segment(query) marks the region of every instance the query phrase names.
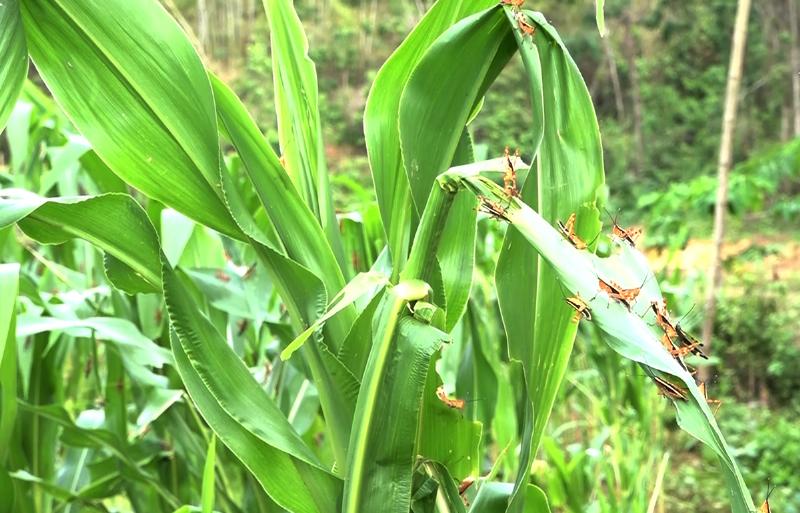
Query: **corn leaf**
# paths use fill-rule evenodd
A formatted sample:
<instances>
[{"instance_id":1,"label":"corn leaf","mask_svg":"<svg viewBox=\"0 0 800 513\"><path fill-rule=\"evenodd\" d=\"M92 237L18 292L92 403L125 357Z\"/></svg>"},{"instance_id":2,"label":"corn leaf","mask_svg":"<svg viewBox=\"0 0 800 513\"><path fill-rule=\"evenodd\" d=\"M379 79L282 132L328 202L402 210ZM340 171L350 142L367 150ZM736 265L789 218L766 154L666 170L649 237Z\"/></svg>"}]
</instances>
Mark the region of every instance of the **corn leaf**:
<instances>
[{"instance_id":1,"label":"corn leaf","mask_svg":"<svg viewBox=\"0 0 800 513\"><path fill-rule=\"evenodd\" d=\"M0 264L0 465L4 465L7 458L16 417L17 401L17 375L16 364L17 357L15 328L16 304L19 282L19 264Z\"/></svg>"},{"instance_id":2,"label":"corn leaf","mask_svg":"<svg viewBox=\"0 0 800 513\"><path fill-rule=\"evenodd\" d=\"M25 37L19 10L19 0L9 0L0 5L0 85L0 133L5 128L5 124L22 89L28 70L28 55Z\"/></svg>"},{"instance_id":3,"label":"corn leaf","mask_svg":"<svg viewBox=\"0 0 800 513\"><path fill-rule=\"evenodd\" d=\"M286 171L293 180L305 201L320 222L330 245L342 269L350 269L351 265L345 258L332 198L326 165L319 112L317 77L314 64L308 56L308 41L292 2L285 0L262 0L269 21L272 64L280 145L286 164Z\"/></svg>"},{"instance_id":4,"label":"corn leaf","mask_svg":"<svg viewBox=\"0 0 800 513\"><path fill-rule=\"evenodd\" d=\"M469 511L471 513L502 513L506 511L509 502L515 490L515 486L509 483L487 482L481 484L476 497ZM524 513L550 513L550 509L544 492L539 488L534 485L528 484L524 487L524 492L526 499Z\"/></svg>"},{"instance_id":5,"label":"corn leaf","mask_svg":"<svg viewBox=\"0 0 800 513\"><path fill-rule=\"evenodd\" d=\"M107 274L112 283L129 293L140 292L151 292L161 289L159 244L154 229L140 205L130 195L113 193L92 197L56 198L43 198L20 190L5 190L0 195L0 228L16 223L33 239L46 244L59 244L76 237L86 240L106 252L112 260L107 260Z\"/></svg>"},{"instance_id":6,"label":"corn leaf","mask_svg":"<svg viewBox=\"0 0 800 513\"><path fill-rule=\"evenodd\" d=\"M724 438L706 401L691 375L669 354L660 341L663 332L659 333L651 308L653 302L661 303L663 299L655 277L647 265L645 256L618 239L615 244L616 252L610 258L601 258L585 250L578 250L550 225L543 217L519 200L512 199L503 215L526 239L552 268L569 294L583 298L590 309L592 322L607 335L604 339L612 349L624 357L640 363L649 376L670 379L684 391L685 397L671 399L676 408L678 424L687 432L708 446L718 457L731 500L733 513L750 513L755 508L734 457ZM502 188L479 174L442 176L444 182L458 181L470 190L495 202L506 197ZM642 287L629 309L600 290L598 278L619 284L623 287Z\"/></svg>"},{"instance_id":7,"label":"corn leaf","mask_svg":"<svg viewBox=\"0 0 800 513\"><path fill-rule=\"evenodd\" d=\"M464 135L465 126L481 96L511 56L514 46L501 9L495 8L471 16L455 24L430 46L406 84L400 103L400 132L403 160L410 183L413 199L419 210L426 204L436 177L454 163L464 163L469 160L469 137ZM438 253L444 291L436 291L446 297L446 329L451 329L463 313L471 284L474 249L475 225L474 198L459 196L451 207ZM435 282L430 276L421 278Z\"/></svg>"},{"instance_id":8,"label":"corn leaf","mask_svg":"<svg viewBox=\"0 0 800 513\"><path fill-rule=\"evenodd\" d=\"M573 212L577 212L579 235L588 241L598 232L599 225L596 205L604 180L599 131L590 96L578 69L555 31L540 14L524 11L537 30L532 37L520 32L514 13L506 7L507 24L513 28L529 81L533 115L531 125L536 146L526 150L536 156L536 175L526 179L521 198L554 224L557 219L565 220ZM524 437L513 511L521 511L530 462L538 447L568 364L577 328L569 321L573 313L563 301L563 293L552 269L540 261L532 248L522 242L520 235L511 227L507 233L496 271L498 297L508 338L509 357L522 362L528 395L532 407L524 421L532 423L531 438Z\"/></svg>"},{"instance_id":9,"label":"corn leaf","mask_svg":"<svg viewBox=\"0 0 800 513\"><path fill-rule=\"evenodd\" d=\"M407 513L410 507L417 434L423 392L431 358L441 345L445 335L434 327L405 314L406 304L426 297L430 288L426 284L417 280L402 282L386 292L373 320L373 343L359 393L349 447L342 511L349 513L372 511Z\"/></svg>"},{"instance_id":10,"label":"corn leaf","mask_svg":"<svg viewBox=\"0 0 800 513\"><path fill-rule=\"evenodd\" d=\"M398 122L401 94L412 72L425 51L433 41L456 21L493 4L495 0L442 0L435 3L400 46L384 64L379 71L370 90L364 114L364 129L368 155L377 197L395 276L402 270L410 247L412 221L416 222L412 208L408 179L403 166Z\"/></svg>"},{"instance_id":11,"label":"corn leaf","mask_svg":"<svg viewBox=\"0 0 800 513\"><path fill-rule=\"evenodd\" d=\"M255 191L281 239L287 256L313 273L319 279L323 281L328 297L332 297L341 290L345 283L343 275L318 223L295 189L274 152L270 147L236 95L223 83L212 74L211 78L221 124L240 156ZM346 335L355 317L353 308L345 308L343 312L328 323L332 335L327 342L336 350ZM308 325L319 316L315 314L310 318L303 318Z\"/></svg>"},{"instance_id":12,"label":"corn leaf","mask_svg":"<svg viewBox=\"0 0 800 513\"><path fill-rule=\"evenodd\" d=\"M193 48L172 18L153 0L132 3L125 0L110 0L103 2L76 2L61 0L23 0L21 9L30 55L40 74L57 102L107 165L124 180L144 193L223 233L240 238L241 234L224 205L219 184L219 154L214 101L206 72Z\"/></svg>"},{"instance_id":13,"label":"corn leaf","mask_svg":"<svg viewBox=\"0 0 800 513\"><path fill-rule=\"evenodd\" d=\"M275 155L237 97L221 82L212 75L212 82L218 102L221 124L243 161L245 170L284 247L278 249L261 235L249 213L236 199L228 179L223 182L228 205L236 221L250 239L251 244L268 271L291 316L297 332L305 331L324 314L329 300L342 290L344 278L330 247L308 208L301 200ZM355 308L347 303L336 315L327 320L321 334L314 333L314 344L303 344L301 354L316 384L337 462L345 461L359 381L354 371L336 356L355 319Z\"/></svg>"},{"instance_id":14,"label":"corn leaf","mask_svg":"<svg viewBox=\"0 0 800 513\"><path fill-rule=\"evenodd\" d=\"M293 429L281 411L271 400L207 318L202 314L175 271L164 265L164 292L173 332L172 345L177 367L186 386L201 413L220 438L248 468L260 482L269 496L279 504L292 511L305 512L330 511L334 508L338 494L338 480L322 468L316 456Z\"/></svg>"},{"instance_id":15,"label":"corn leaf","mask_svg":"<svg viewBox=\"0 0 800 513\"><path fill-rule=\"evenodd\" d=\"M215 497L215 472L214 470L216 462L216 437L212 437L209 443L203 473L203 477L201 489L201 509L202 513L213 513Z\"/></svg>"}]
</instances>

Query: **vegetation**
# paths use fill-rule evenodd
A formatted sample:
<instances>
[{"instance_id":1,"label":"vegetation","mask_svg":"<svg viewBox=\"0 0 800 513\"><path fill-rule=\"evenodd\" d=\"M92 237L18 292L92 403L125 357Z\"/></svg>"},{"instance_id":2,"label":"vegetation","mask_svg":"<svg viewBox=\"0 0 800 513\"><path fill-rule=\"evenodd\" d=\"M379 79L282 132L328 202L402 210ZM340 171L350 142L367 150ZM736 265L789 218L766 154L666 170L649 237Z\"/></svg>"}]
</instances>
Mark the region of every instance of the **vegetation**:
<instances>
[{"instance_id":1,"label":"vegetation","mask_svg":"<svg viewBox=\"0 0 800 513\"><path fill-rule=\"evenodd\" d=\"M771 482L777 487L769 502L781 511L800 511L796 480L800 444L796 334L786 328L800 321L800 298L790 292L800 277L790 258L800 250L777 229L753 230L754 220L777 227L797 220L800 148L800 104L793 112L782 47L796 45L796 30L777 1L755 7L750 23L766 27L765 36L748 38L743 94L758 98L759 109L743 104L731 180L728 203L740 247L721 252L728 276L715 319L713 351L705 362L690 333L697 326L704 265L682 263L709 228L718 183L707 174L714 168L734 8L727 1L672 7L661 1L606 6L537 4L562 27L515 1L352 2L238 2L7 0L0 8L0 182L0 511L461 512L757 511ZM647 227L645 242L610 218L618 206ZM690 372L696 367L717 377L703 384Z\"/></svg>"}]
</instances>

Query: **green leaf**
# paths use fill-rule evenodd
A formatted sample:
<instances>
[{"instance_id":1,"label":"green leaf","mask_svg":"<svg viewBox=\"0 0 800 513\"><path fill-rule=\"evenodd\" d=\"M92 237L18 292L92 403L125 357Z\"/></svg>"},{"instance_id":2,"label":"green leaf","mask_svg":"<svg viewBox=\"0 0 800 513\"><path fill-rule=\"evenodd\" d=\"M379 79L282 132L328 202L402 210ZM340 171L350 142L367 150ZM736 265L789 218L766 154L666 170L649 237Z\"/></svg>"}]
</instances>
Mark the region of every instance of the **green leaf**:
<instances>
[{"instance_id":1,"label":"green leaf","mask_svg":"<svg viewBox=\"0 0 800 513\"><path fill-rule=\"evenodd\" d=\"M410 184L412 196L418 212L422 212L437 176L451 167L464 128L475 105L483 94L487 83L491 83L515 50L511 32L506 23L502 9L492 8L459 21L431 45L416 66L403 91L399 111L399 123L403 160Z\"/></svg>"},{"instance_id":2,"label":"green leaf","mask_svg":"<svg viewBox=\"0 0 800 513\"><path fill-rule=\"evenodd\" d=\"M0 7L0 85L0 133L5 128L5 124L22 89L28 70L28 55L25 37L20 14L18 0L6 0Z\"/></svg>"},{"instance_id":3,"label":"green leaf","mask_svg":"<svg viewBox=\"0 0 800 513\"><path fill-rule=\"evenodd\" d=\"M446 318L444 331L450 333L466 310L472 286L475 263L477 202L474 196L466 191L459 191L456 195L447 220L437 252L437 257L441 272L445 298ZM472 142L465 128L454 158L454 164L464 164L473 162Z\"/></svg>"},{"instance_id":4,"label":"green leaf","mask_svg":"<svg viewBox=\"0 0 800 513\"><path fill-rule=\"evenodd\" d=\"M399 112L401 95L408 80L425 51L433 42L440 35L456 21L493 4L496 0L441 0L435 3L400 46L384 64L379 71L370 90L364 114L364 129L368 155L377 197L395 276L402 270L410 245L413 212L408 181L403 165L397 119Z\"/></svg>"},{"instance_id":5,"label":"green leaf","mask_svg":"<svg viewBox=\"0 0 800 513\"><path fill-rule=\"evenodd\" d=\"M240 156L255 191L282 241L286 256L305 267L323 281L327 295L331 297L340 291L345 284L342 272L319 224L292 184L277 157L236 95L223 83L212 74L211 78L221 124ZM354 309L347 308L327 324L332 336L328 338L328 343L335 351L343 341L355 317ZM319 316L316 312L309 318L303 317L308 326ZM302 296L303 290L297 289L298 297ZM269 248L280 253L280 248Z\"/></svg>"},{"instance_id":6,"label":"green leaf","mask_svg":"<svg viewBox=\"0 0 800 513\"><path fill-rule=\"evenodd\" d=\"M466 417L462 411L448 406L437 396L437 389L442 385L442 381L435 369L438 356L432 359L425 386L418 439L418 452L422 457L441 463L455 479L460 480L479 472L481 441L484 426Z\"/></svg>"},{"instance_id":7,"label":"green leaf","mask_svg":"<svg viewBox=\"0 0 800 513\"><path fill-rule=\"evenodd\" d=\"M202 513L213 513L214 503L215 474L214 469L216 461L216 438L213 435L209 443L204 466L201 490L201 503Z\"/></svg>"},{"instance_id":8,"label":"green leaf","mask_svg":"<svg viewBox=\"0 0 800 513\"><path fill-rule=\"evenodd\" d=\"M293 353L303 345L305 341L329 319L368 293L372 293L379 287L388 284L388 279L384 274L368 272L358 274L334 297L325 314L318 319L307 329L297 337L281 352L280 357L284 361L289 359Z\"/></svg>"},{"instance_id":9,"label":"green leaf","mask_svg":"<svg viewBox=\"0 0 800 513\"><path fill-rule=\"evenodd\" d=\"M115 285L129 293L140 292L152 292L161 289L159 245L155 232L141 206L130 195L113 193L92 197L58 198L44 198L19 190L5 190L0 195L0 228L16 223L33 239L46 244L60 244L76 237L86 240L104 251L120 263L112 262L107 268L108 277Z\"/></svg>"},{"instance_id":10,"label":"green leaf","mask_svg":"<svg viewBox=\"0 0 800 513\"><path fill-rule=\"evenodd\" d=\"M578 69L556 32L539 13L524 12L538 29L532 38L521 33L513 13L507 9L507 24L513 28L529 81L533 115L531 126L536 146L530 150L537 158L537 174L526 179L521 198L554 224L557 219L565 220L573 212L577 212L579 236L589 242L599 230L597 203L602 200L604 176L599 131L591 99ZM522 362L529 398L532 402L532 439L523 439L522 460L516 486L520 492L527 479L530 459L538 447L568 364L577 328L570 321L573 313L563 300L563 292L552 269L541 262L534 250L522 242L520 235L511 227L507 233L496 270L498 297L508 339L509 357ZM515 501L525 499L521 493Z\"/></svg>"},{"instance_id":11,"label":"green leaf","mask_svg":"<svg viewBox=\"0 0 800 513\"><path fill-rule=\"evenodd\" d=\"M286 171L320 223L330 245L342 269L350 269L350 263L345 258L332 198L326 166L319 111L317 76L314 64L308 56L308 41L292 2L287 0L262 0L269 21L272 65L280 146L286 163Z\"/></svg>"},{"instance_id":12,"label":"green leaf","mask_svg":"<svg viewBox=\"0 0 800 513\"><path fill-rule=\"evenodd\" d=\"M466 508L463 500L459 493L459 489L455 481L448 471L447 467L439 463L431 461L427 461L423 464L426 469L436 480L439 484L439 488L442 492L441 495L447 503L449 513L466 513Z\"/></svg>"},{"instance_id":13,"label":"green leaf","mask_svg":"<svg viewBox=\"0 0 800 513\"><path fill-rule=\"evenodd\" d=\"M422 395L431 358L441 345L445 334L403 313L408 302L424 298L428 292L427 284L417 281L401 282L387 291L376 313L373 328L373 344L360 388L348 453L348 460L342 511L349 513L372 511L407 513L410 507L413 471Z\"/></svg>"},{"instance_id":14,"label":"green leaf","mask_svg":"<svg viewBox=\"0 0 800 513\"><path fill-rule=\"evenodd\" d=\"M61 405L33 405L19 401L20 411L28 413L37 417L41 417L61 427L63 431L61 437L65 444L76 447L102 448L112 453L124 467L127 475L136 480L150 487L173 507L177 507L177 500L170 491L159 482L158 478L142 468L129 454L127 445L110 431L99 429L89 429L78 426Z\"/></svg>"},{"instance_id":15,"label":"green leaf","mask_svg":"<svg viewBox=\"0 0 800 513\"><path fill-rule=\"evenodd\" d=\"M344 287L344 278L318 225L286 176L273 152L236 96L218 80L212 79L219 101L222 124L238 151L254 188L286 248L277 248L254 228L252 219L247 211L232 201L233 196L227 196L235 219L251 239L250 243L269 274L291 317L296 332L302 331L323 315L329 298ZM336 355L355 319L355 309L347 305L343 310L327 321L322 331L324 336L315 335L314 344L304 344L301 353L319 392L321 404L337 462L344 462L359 381ZM226 196L230 185L225 182Z\"/></svg>"},{"instance_id":16,"label":"green leaf","mask_svg":"<svg viewBox=\"0 0 800 513\"><path fill-rule=\"evenodd\" d=\"M61 331L76 337L90 338L94 332L98 339L110 342L119 348L120 355L128 372L142 382L157 386L167 385L165 378L147 371L144 367L162 368L164 364L172 364L172 358L169 351L159 346L143 335L133 323L125 319L109 317L97 317L71 320L22 314L18 317L17 330L17 337L22 338L44 332Z\"/></svg>"},{"instance_id":17,"label":"green leaf","mask_svg":"<svg viewBox=\"0 0 800 513\"><path fill-rule=\"evenodd\" d=\"M605 37L608 34L605 23L604 8L605 0L595 0L596 8L595 16L597 25L598 31L601 37Z\"/></svg>"},{"instance_id":18,"label":"green leaf","mask_svg":"<svg viewBox=\"0 0 800 513\"><path fill-rule=\"evenodd\" d=\"M22 14L31 58L55 99L103 160L121 178L146 194L223 233L240 238L241 234L224 205L219 182L219 154L214 100L205 70L193 48L172 18L153 0L132 3L125 0L110 0L103 2L75 2L63 0L22 0Z\"/></svg>"},{"instance_id":19,"label":"green leaf","mask_svg":"<svg viewBox=\"0 0 800 513\"><path fill-rule=\"evenodd\" d=\"M17 358L15 328L16 304L19 282L19 264L0 264L0 466L4 465L7 457L16 417L17 400L17 372L16 368Z\"/></svg>"},{"instance_id":20,"label":"green leaf","mask_svg":"<svg viewBox=\"0 0 800 513\"><path fill-rule=\"evenodd\" d=\"M273 501L292 512L303 512L324 513L336 510L336 498L340 493L341 483L330 475L264 442L224 409L210 391L194 368L183 349L177 337L173 335L171 339L177 368L189 394L205 420L220 439L254 476ZM262 416L264 412L251 412Z\"/></svg>"},{"instance_id":21,"label":"green leaf","mask_svg":"<svg viewBox=\"0 0 800 513\"><path fill-rule=\"evenodd\" d=\"M660 304L663 300L657 281L647 263L646 257L623 241L615 240L615 251L610 258L600 258L585 250L578 250L548 223L542 216L515 198L509 201L504 216L528 241L551 267L568 294L582 298L589 307L593 323L607 335L603 338L612 349L624 357L640 363L649 376L669 379L684 391L685 399L672 399L677 411L678 424L690 434L708 446L718 457L731 500L732 512L737 513L751 513L755 508L731 450L727 444L705 399L692 377L659 342L663 332L659 332L651 306L653 302ZM451 175L445 181L460 180L465 187L493 201L499 201L506 197L502 189L492 181L480 176ZM628 309L599 288L599 279L620 284L624 288L642 288Z\"/></svg>"},{"instance_id":22,"label":"green leaf","mask_svg":"<svg viewBox=\"0 0 800 513\"><path fill-rule=\"evenodd\" d=\"M172 345L178 369L190 395L209 424L219 437L256 477L273 500L292 511L331 511L338 495L338 481L322 468L315 455L294 430L278 407L258 384L243 363L202 313L174 270L164 265L164 292L171 323L175 334Z\"/></svg>"},{"instance_id":23,"label":"green leaf","mask_svg":"<svg viewBox=\"0 0 800 513\"><path fill-rule=\"evenodd\" d=\"M202 313L174 271L164 265L164 293L171 324L183 349L193 368L202 379L209 391L226 411L266 443L289 454L311 465L319 465L317 458L294 431L278 408L255 380L240 358L235 354L212 324Z\"/></svg>"},{"instance_id":24,"label":"green leaf","mask_svg":"<svg viewBox=\"0 0 800 513\"><path fill-rule=\"evenodd\" d=\"M469 511L471 513L501 513L505 512L510 499L516 489L512 483L485 482L480 485L478 493ZM526 497L524 513L550 513L550 509L544 492L539 488L534 485L528 484L524 487Z\"/></svg>"}]
</instances>

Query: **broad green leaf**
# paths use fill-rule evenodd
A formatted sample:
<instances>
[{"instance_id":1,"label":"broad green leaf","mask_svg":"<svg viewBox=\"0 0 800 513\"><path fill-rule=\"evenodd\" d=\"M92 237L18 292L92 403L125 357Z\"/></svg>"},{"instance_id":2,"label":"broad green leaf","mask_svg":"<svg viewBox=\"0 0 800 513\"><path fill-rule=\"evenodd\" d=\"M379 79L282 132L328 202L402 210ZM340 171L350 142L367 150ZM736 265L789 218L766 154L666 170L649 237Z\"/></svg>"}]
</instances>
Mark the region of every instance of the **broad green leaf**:
<instances>
[{"instance_id":1,"label":"broad green leaf","mask_svg":"<svg viewBox=\"0 0 800 513\"><path fill-rule=\"evenodd\" d=\"M725 441L710 408L691 375L675 359L659 341L664 332L659 332L651 307L652 302L660 303L663 299L655 277L648 267L646 257L623 241L615 240L615 252L610 258L600 258L585 250L578 250L557 231L543 217L519 200L511 198L503 215L536 249L557 275L568 294L581 297L589 307L593 323L607 335L604 339L612 349L624 357L640 363L649 376L671 379L683 391L685 398L672 399L677 411L678 424L687 432L708 446L718 456L730 497L733 513L751 513L755 508L731 450ZM441 178L446 182L460 181L468 189L493 201L499 201L506 197L501 188L490 180L474 174L470 176L453 174ZM620 284L624 288L642 287L640 291L628 309L599 288L599 279Z\"/></svg>"},{"instance_id":2,"label":"broad green leaf","mask_svg":"<svg viewBox=\"0 0 800 513\"><path fill-rule=\"evenodd\" d=\"M16 417L17 400L17 357L15 328L16 304L19 282L19 264L0 264L0 465L4 465L7 457Z\"/></svg>"},{"instance_id":3,"label":"broad green leaf","mask_svg":"<svg viewBox=\"0 0 800 513\"><path fill-rule=\"evenodd\" d=\"M501 513L505 512L515 489L514 485L510 483L489 482L485 482L480 485L478 493L469 511L471 513ZM526 498L524 513L550 513L550 509L544 492L539 488L534 485L526 484L524 490L524 494Z\"/></svg>"},{"instance_id":4,"label":"broad green leaf","mask_svg":"<svg viewBox=\"0 0 800 513\"><path fill-rule=\"evenodd\" d=\"M465 416L463 411L448 406L438 397L437 390L443 383L435 368L438 357L434 357L431 362L425 386L418 438L418 452L422 457L441 463L455 479L461 480L480 471L481 438L483 433L482 425Z\"/></svg>"},{"instance_id":5,"label":"broad green leaf","mask_svg":"<svg viewBox=\"0 0 800 513\"><path fill-rule=\"evenodd\" d=\"M178 337L173 334L171 340L178 370L189 394L205 420L224 444L235 454L261 485L266 493L279 505L293 512L302 512L325 513L336 510L336 499L340 492L341 486L340 482L325 472L267 444L226 411L212 394L198 373L184 351ZM264 412L251 412L256 415L264 416Z\"/></svg>"},{"instance_id":6,"label":"broad green leaf","mask_svg":"<svg viewBox=\"0 0 800 513\"><path fill-rule=\"evenodd\" d=\"M471 160L470 142L465 126L485 91L511 56L515 46L501 9L497 8L473 15L459 22L449 29L429 47L406 84L400 103L400 132L404 165L409 179L414 202L419 210L425 205L436 177L453 164L468 164ZM475 200L467 195L459 195L448 217L439 256L444 291L436 291L446 296L447 330L451 329L463 312L470 287L474 260ZM431 277L422 277L434 283Z\"/></svg>"},{"instance_id":7,"label":"broad green leaf","mask_svg":"<svg viewBox=\"0 0 800 513\"><path fill-rule=\"evenodd\" d=\"M148 0L132 3L125 0L109 0L102 2L75 2L64 0L22 0L21 9L31 57L41 76L58 103L100 156L117 175L146 194L223 233L240 238L241 234L224 205L219 184L219 154L214 100L205 70L193 48L175 22L155 0Z\"/></svg>"},{"instance_id":8,"label":"broad green leaf","mask_svg":"<svg viewBox=\"0 0 800 513\"><path fill-rule=\"evenodd\" d=\"M350 264L345 258L332 198L326 166L319 111L317 76L314 64L308 56L308 41L292 2L287 0L262 0L270 27L270 41L279 137L281 150L286 163L286 171L320 223L342 269L350 269Z\"/></svg>"},{"instance_id":9,"label":"broad green leaf","mask_svg":"<svg viewBox=\"0 0 800 513\"><path fill-rule=\"evenodd\" d=\"M400 283L386 292L375 316L373 327L373 344L360 388L349 449L342 511L349 513L372 511L407 513L410 507L412 480L422 395L431 358L441 345L445 335L431 326L404 314L408 302L426 298L429 288L422 282L413 280Z\"/></svg>"},{"instance_id":10,"label":"broad green leaf","mask_svg":"<svg viewBox=\"0 0 800 513\"><path fill-rule=\"evenodd\" d=\"M426 49L440 35L456 21L497 2L493 0L441 0L435 3L400 46L384 64L379 71L370 90L364 114L364 129L369 161L395 276L402 270L410 245L413 213L407 176L403 167L398 122L401 95L408 80Z\"/></svg>"},{"instance_id":11,"label":"broad green leaf","mask_svg":"<svg viewBox=\"0 0 800 513\"><path fill-rule=\"evenodd\" d=\"M227 344L224 338L204 315L174 271L165 265L164 270L164 295L172 327L193 369L203 381L208 390L224 410L265 443L313 466L320 466L317 458L292 428L278 408L256 381L242 361Z\"/></svg>"},{"instance_id":12,"label":"broad green leaf","mask_svg":"<svg viewBox=\"0 0 800 513\"><path fill-rule=\"evenodd\" d=\"M446 318L444 331L450 333L465 311L470 295L473 279L475 262L477 203L475 197L465 191L459 191L450 210L437 252L445 298ZM472 142L468 132L465 128L455 153L453 164L467 164L474 161Z\"/></svg>"},{"instance_id":13,"label":"broad green leaf","mask_svg":"<svg viewBox=\"0 0 800 513\"><path fill-rule=\"evenodd\" d=\"M346 462L347 442L349 438L359 383L355 376L336 355L324 341L337 338L335 329L342 329L342 325L333 322L341 318L341 313L329 320L323 328L324 337L314 334L314 343L304 344L301 348L301 355L309 370L320 396L320 401L326 421L325 426L331 435L331 441L337 461ZM323 314L327 301L327 296L322 282L306 268L256 241L251 241L260 260L268 270L274 284L291 316L295 330L299 332L302 326L310 325Z\"/></svg>"},{"instance_id":14,"label":"broad green leaf","mask_svg":"<svg viewBox=\"0 0 800 513\"><path fill-rule=\"evenodd\" d=\"M71 320L22 314L18 318L16 334L19 339L44 332L60 331L78 337L90 338L93 334L100 340L107 341L119 348L121 358L128 373L145 383L157 386L167 385L165 377L150 373L145 367L161 368L166 364L172 364L171 353L142 335L136 326L126 319L111 317L99 317Z\"/></svg>"},{"instance_id":15,"label":"broad green leaf","mask_svg":"<svg viewBox=\"0 0 800 513\"><path fill-rule=\"evenodd\" d=\"M0 132L2 132L23 86L28 70L28 54L26 46L26 41L19 9L19 0L5 0L0 6L0 85Z\"/></svg>"},{"instance_id":16,"label":"broad green leaf","mask_svg":"<svg viewBox=\"0 0 800 513\"><path fill-rule=\"evenodd\" d=\"M514 52L515 46L502 9L494 8L461 20L450 28L430 46L416 66L403 91L399 109L399 125L403 159L417 211L421 214L437 176L451 167L464 128L476 103Z\"/></svg>"},{"instance_id":17,"label":"broad green leaf","mask_svg":"<svg viewBox=\"0 0 800 513\"><path fill-rule=\"evenodd\" d=\"M223 82L211 75L221 124L240 156L255 191L280 237L288 257L307 269L323 282L328 297L332 297L340 291L345 284L343 275L318 223L293 186L277 157L236 95ZM335 350L342 343L355 317L353 308L348 308L325 325L332 335L326 342ZM308 326L320 316L315 312L309 317L302 316ZM304 291L296 288L296 297L302 297ZM268 248L279 253L279 248ZM309 292L306 302L313 295ZM320 308L324 308L327 297ZM277 271L270 274L275 277Z\"/></svg>"},{"instance_id":18,"label":"broad green leaf","mask_svg":"<svg viewBox=\"0 0 800 513\"><path fill-rule=\"evenodd\" d=\"M154 230L141 206L129 195L112 193L94 197L57 198L43 198L20 190L5 190L0 195L0 228L16 223L32 238L46 244L59 244L76 237L86 240L104 251L123 265L110 264L107 268L109 279L126 292L150 292L161 289L159 245Z\"/></svg>"},{"instance_id":19,"label":"broad green leaf","mask_svg":"<svg viewBox=\"0 0 800 513\"><path fill-rule=\"evenodd\" d=\"M531 126L537 146L529 150L536 156L536 178L526 179L521 198L552 223L559 219L564 220L574 211L578 214L577 232L584 240L590 241L599 229L597 203L603 199L601 195L604 179L599 131L590 96L578 69L555 31L540 14L523 11L538 29L533 37L520 33L514 13L506 9L508 27L513 28L529 81L533 115ZM536 452L569 361L576 330L570 319L573 313L563 301L563 292L552 269L539 261L535 252L521 241L520 235L513 228L508 230L496 271L498 295L508 338L509 356L522 362L532 408L532 439L523 439L522 460L516 488L521 492L526 481L531 458ZM518 511L525 494L519 493L515 499L514 509Z\"/></svg>"},{"instance_id":20,"label":"broad green leaf","mask_svg":"<svg viewBox=\"0 0 800 513\"><path fill-rule=\"evenodd\" d=\"M237 97L221 81L211 78L218 101L221 123L240 155L249 178L285 248L277 248L249 226L253 224L247 211L229 200L229 206L237 222L251 239L251 244L264 265L293 320L293 327L300 333L322 316L329 300L345 286L343 275L319 226L304 203L300 199L273 152ZM358 386L357 376L336 356L355 319L355 309L348 305L324 324L321 337L317 332L313 344L303 344L301 355L319 391L321 404L337 462L345 462Z\"/></svg>"}]
</instances>

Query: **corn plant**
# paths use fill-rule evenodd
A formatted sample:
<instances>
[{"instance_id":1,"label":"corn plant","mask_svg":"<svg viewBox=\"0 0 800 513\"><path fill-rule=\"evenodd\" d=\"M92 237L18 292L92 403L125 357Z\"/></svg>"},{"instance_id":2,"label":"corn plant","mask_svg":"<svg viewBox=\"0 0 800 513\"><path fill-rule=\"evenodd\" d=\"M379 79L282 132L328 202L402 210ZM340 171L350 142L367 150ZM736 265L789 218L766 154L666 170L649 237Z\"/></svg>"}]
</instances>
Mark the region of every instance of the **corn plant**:
<instances>
[{"instance_id":1,"label":"corn plant","mask_svg":"<svg viewBox=\"0 0 800 513\"><path fill-rule=\"evenodd\" d=\"M178 26L155 1L6 0L0 8L0 112L15 153L0 201L5 258L18 262L0 266L0 387L0 494L8 511L100 510L166 511L417 512L548 511L546 492L530 483L530 470L567 368L578 324L567 298L581 298L579 306L618 355L637 362L655 381L671 383L679 424L718 455L735 513L755 510L729 449L695 380L663 346L651 313L662 296L642 254L623 241L609 238L612 256L603 259L573 242L596 240L606 193L599 131L588 91L564 44L542 14L523 9L520 2L438 0L378 72L366 103L364 127L379 216L336 214L325 161L316 76L300 21L288 0L263 0L270 30L280 156L270 147L234 91L206 68ZM533 165L508 157L474 163L469 128L489 87L515 53L522 59L528 80L535 147L523 149ZM484 250L477 227L493 219L507 225L492 281L476 271L476 248ZM599 279L642 289L625 307L599 287ZM54 102L25 82L29 57ZM33 146L47 154L47 164L18 164ZM575 214L566 240L553 226ZM467 358L460 362L447 354L457 343ZM50 120L38 137L36 116ZM496 294L500 323L490 300Z\"/></svg>"}]
</instances>

